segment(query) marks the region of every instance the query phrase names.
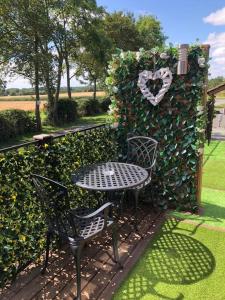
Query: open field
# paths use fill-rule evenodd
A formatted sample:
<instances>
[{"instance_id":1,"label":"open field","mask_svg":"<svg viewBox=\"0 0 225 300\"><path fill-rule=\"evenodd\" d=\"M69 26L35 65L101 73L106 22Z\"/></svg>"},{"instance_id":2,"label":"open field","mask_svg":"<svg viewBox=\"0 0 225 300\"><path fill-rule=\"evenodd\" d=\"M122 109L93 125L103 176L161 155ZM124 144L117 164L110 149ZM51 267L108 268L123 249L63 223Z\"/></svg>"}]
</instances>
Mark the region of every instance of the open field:
<instances>
[{"instance_id":1,"label":"open field","mask_svg":"<svg viewBox=\"0 0 225 300\"><path fill-rule=\"evenodd\" d=\"M35 109L35 102L33 101L0 101L0 111L10 109L21 109L27 111L34 111ZM42 101L41 104L41 108L42 110L45 102L46 104L46 101Z\"/></svg>"},{"instance_id":2,"label":"open field","mask_svg":"<svg viewBox=\"0 0 225 300\"><path fill-rule=\"evenodd\" d=\"M35 99L35 95L26 95L22 96L0 96L0 101L34 101ZM72 92L72 97L76 98L77 97L91 97L93 94L93 92L74 92L73 94ZM103 91L98 91L97 94L97 96L105 96L105 92ZM68 97L67 93L61 93L60 96L60 98L66 98ZM47 100L47 95L40 95L41 100Z\"/></svg>"},{"instance_id":3,"label":"open field","mask_svg":"<svg viewBox=\"0 0 225 300\"><path fill-rule=\"evenodd\" d=\"M0 111L8 109L20 109L28 111L32 111L35 109L35 105L34 96L4 96L0 97ZM94 94L91 92L74 92L76 93L72 93L72 97L77 98L86 97L90 97ZM45 105L47 99L47 95L41 95L41 109L43 109L44 103ZM104 91L100 91L96 93L98 97L102 97L106 96ZM61 95L60 93L60 98L67 98L67 94L66 93L62 93Z\"/></svg>"}]
</instances>

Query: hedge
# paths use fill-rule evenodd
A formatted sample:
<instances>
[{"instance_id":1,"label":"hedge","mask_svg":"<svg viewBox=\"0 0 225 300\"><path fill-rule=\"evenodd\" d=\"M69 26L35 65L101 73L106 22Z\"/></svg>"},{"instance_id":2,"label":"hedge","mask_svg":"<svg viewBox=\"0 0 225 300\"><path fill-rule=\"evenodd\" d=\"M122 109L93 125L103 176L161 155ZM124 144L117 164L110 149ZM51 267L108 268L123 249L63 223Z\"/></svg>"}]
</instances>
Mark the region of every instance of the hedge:
<instances>
[{"instance_id":1,"label":"hedge","mask_svg":"<svg viewBox=\"0 0 225 300\"><path fill-rule=\"evenodd\" d=\"M31 133L36 131L36 124L34 116L29 112L21 110L15 109L11 110L7 110L3 111L0 112L0 142L4 142L10 138L12 138L22 134Z\"/></svg>"},{"instance_id":2,"label":"hedge","mask_svg":"<svg viewBox=\"0 0 225 300\"><path fill-rule=\"evenodd\" d=\"M91 97L75 97L77 98L72 98L72 101L67 98L61 98L59 99L57 111L58 111L58 116L59 122L70 122L76 120L79 114L79 116L89 116L94 115L100 113L104 113L108 111L111 103L111 101L110 97L99 97L95 100ZM45 106L45 110L47 110L47 103ZM73 116L71 113L69 115L69 112L73 112Z\"/></svg>"},{"instance_id":3,"label":"hedge","mask_svg":"<svg viewBox=\"0 0 225 300\"><path fill-rule=\"evenodd\" d=\"M192 211L198 208L197 195L197 188L199 159L203 150L202 145L206 139L204 133L206 126L206 112L202 105L202 100L205 81L208 66L206 54L200 46L191 46L188 52L188 71L186 75L177 75L178 52L177 48L170 47L162 49L155 48L150 51L128 52L119 51L114 56L112 61L109 66L109 76L106 81L112 101L111 109L118 124L117 136L122 145L127 145L123 142L126 138L128 132L134 132L155 138L159 143L156 169L152 181L151 189L152 197L155 203L165 208L169 207L188 210ZM173 77L172 84L162 100L158 105L154 106L146 99L145 99L137 85L139 73L144 70L156 70L168 67L172 71ZM148 83L149 87L156 92L162 87L160 80ZM204 67L199 66L198 59L204 57L206 62ZM123 154L126 154L126 147L122 147Z\"/></svg>"},{"instance_id":4,"label":"hedge","mask_svg":"<svg viewBox=\"0 0 225 300\"><path fill-rule=\"evenodd\" d=\"M72 101L68 99L60 99L57 104L57 110L58 122L61 124L66 123L73 122L78 118L77 109L77 103L76 101Z\"/></svg>"},{"instance_id":5,"label":"hedge","mask_svg":"<svg viewBox=\"0 0 225 300\"><path fill-rule=\"evenodd\" d=\"M30 261L38 257L43 250L45 241L44 234L44 218L40 210L40 206L35 196L33 187L30 176L31 173L37 173L59 181L65 184L68 188L72 206L75 207L83 205L89 206L93 206L96 202L95 198L89 193L81 189L75 188L71 183L71 175L75 170L83 165L114 159L117 153L117 149L114 138L113 129L102 127L101 129L89 130L84 133L69 134L63 138L57 139L50 143L43 144L42 146L30 146L27 148L20 148L15 151L10 151L0 154L0 228L0 285L3 286L7 280L12 278Z\"/></svg>"},{"instance_id":6,"label":"hedge","mask_svg":"<svg viewBox=\"0 0 225 300\"><path fill-rule=\"evenodd\" d=\"M107 98L98 98L95 100L92 98L83 98L75 99L75 100L78 104L78 114L81 116L88 116L97 114L102 112L103 113L108 111L109 110L109 106L111 103L111 101L109 97L105 97Z\"/></svg>"}]
</instances>

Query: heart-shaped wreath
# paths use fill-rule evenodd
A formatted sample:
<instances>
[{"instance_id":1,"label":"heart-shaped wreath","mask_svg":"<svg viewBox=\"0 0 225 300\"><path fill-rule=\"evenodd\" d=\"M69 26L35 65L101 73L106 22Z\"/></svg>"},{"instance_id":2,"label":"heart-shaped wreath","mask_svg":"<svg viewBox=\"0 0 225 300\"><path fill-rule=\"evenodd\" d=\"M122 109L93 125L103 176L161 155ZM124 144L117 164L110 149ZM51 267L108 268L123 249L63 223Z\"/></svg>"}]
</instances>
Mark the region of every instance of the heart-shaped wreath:
<instances>
[{"instance_id":1,"label":"heart-shaped wreath","mask_svg":"<svg viewBox=\"0 0 225 300\"><path fill-rule=\"evenodd\" d=\"M139 75L138 83L137 85L139 86L142 93L144 97L145 98L151 102L151 104L155 106L159 104L159 103L163 98L165 94L169 89L172 82L173 77L172 76L172 72L168 69L170 68L162 68L154 72L146 70L142 71ZM150 80L158 80L156 79L161 79L163 83L162 86L157 95L154 96L150 91L146 84Z\"/></svg>"}]
</instances>

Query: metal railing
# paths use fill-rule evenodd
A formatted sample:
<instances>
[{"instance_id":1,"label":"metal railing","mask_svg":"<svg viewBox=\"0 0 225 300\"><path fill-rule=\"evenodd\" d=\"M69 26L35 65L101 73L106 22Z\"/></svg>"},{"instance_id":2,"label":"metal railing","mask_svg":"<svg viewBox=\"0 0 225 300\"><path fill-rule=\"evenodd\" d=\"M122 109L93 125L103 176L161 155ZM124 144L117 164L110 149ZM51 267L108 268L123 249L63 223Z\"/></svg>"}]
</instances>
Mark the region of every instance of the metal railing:
<instances>
[{"instance_id":1,"label":"metal railing","mask_svg":"<svg viewBox=\"0 0 225 300\"><path fill-rule=\"evenodd\" d=\"M104 128L109 125L107 124L99 124L101 125L97 125L88 127L81 129L77 129L71 130L65 133L59 134L55 136L54 136L50 134L42 139L23 143L21 144L11 146L0 149L0 153L4 153L10 151L16 150L20 148L24 148L30 146L30 145L34 145L38 146L44 143L60 138L64 137L69 134L74 134L84 132L82 133L86 133L88 131L97 130L103 128Z\"/></svg>"}]
</instances>

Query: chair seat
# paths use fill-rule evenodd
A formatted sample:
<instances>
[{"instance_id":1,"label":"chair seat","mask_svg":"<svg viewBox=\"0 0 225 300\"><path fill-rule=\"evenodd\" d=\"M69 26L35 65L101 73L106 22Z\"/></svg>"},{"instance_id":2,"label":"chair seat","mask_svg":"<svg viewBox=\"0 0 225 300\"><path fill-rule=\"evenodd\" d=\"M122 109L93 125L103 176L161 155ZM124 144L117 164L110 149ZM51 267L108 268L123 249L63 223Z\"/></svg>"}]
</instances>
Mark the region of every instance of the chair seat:
<instances>
[{"instance_id":1,"label":"chair seat","mask_svg":"<svg viewBox=\"0 0 225 300\"><path fill-rule=\"evenodd\" d=\"M95 216L91 218L83 219L77 218L76 215L79 216L85 216L90 214L94 212L95 210L96 209L86 208L77 208L79 209L75 209L71 210L71 212L74 216L74 222L79 230L79 236L75 236L71 226L70 226L69 222L65 222L66 226L66 227L58 229L56 225L53 229L53 231L63 237L67 237L68 238L70 243L75 244L82 240L86 240L92 237L93 237L99 233L104 229L104 213L102 212ZM110 227L113 223L113 222L114 221L109 218L107 221L106 227Z\"/></svg>"},{"instance_id":2,"label":"chair seat","mask_svg":"<svg viewBox=\"0 0 225 300\"><path fill-rule=\"evenodd\" d=\"M84 238L85 239L92 237L103 230L104 228L104 219L103 214L102 216L98 216L91 219L93 220L83 220L79 223L80 229L80 236ZM113 223L113 221L109 219L106 226L107 227L111 226Z\"/></svg>"},{"instance_id":3,"label":"chair seat","mask_svg":"<svg viewBox=\"0 0 225 300\"><path fill-rule=\"evenodd\" d=\"M95 210L88 208L71 209L67 188L62 184L50 179L37 174L32 174L32 178L36 191L37 196L39 197L42 210L45 216L47 228L46 237L46 254L45 261L42 273L44 273L48 265L50 245L53 236L58 235L60 242L64 241L69 244L72 253L75 261L77 277L76 278L77 287L76 285L77 294L76 299L81 299L81 257L85 243L92 239L98 234L100 235L102 231L110 226L112 227L112 241L114 261L119 263L119 258L117 238L117 231L116 224L114 224L112 217L112 211L113 203L108 201Z\"/></svg>"}]
</instances>

